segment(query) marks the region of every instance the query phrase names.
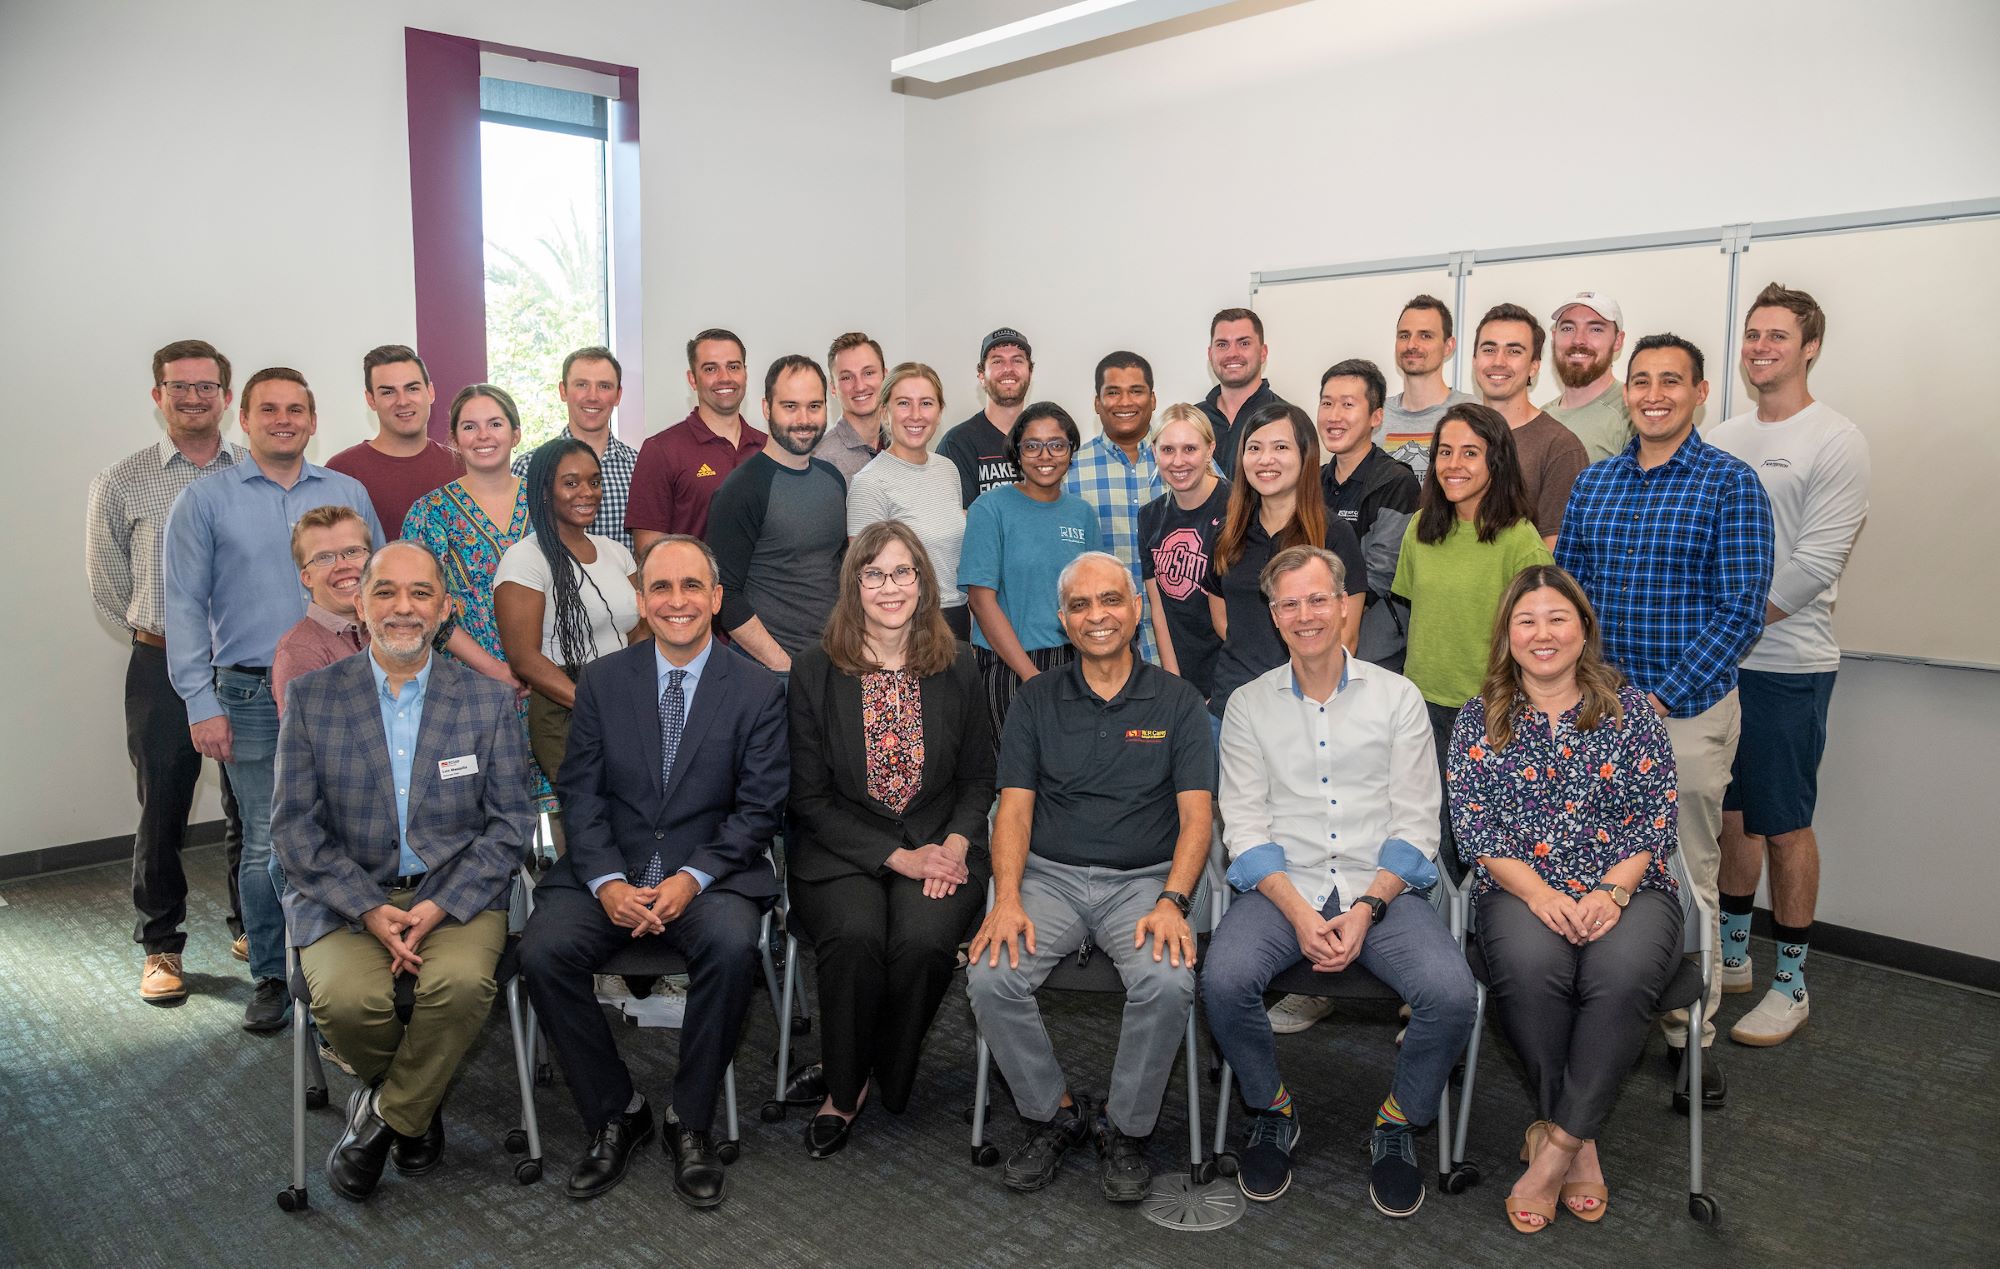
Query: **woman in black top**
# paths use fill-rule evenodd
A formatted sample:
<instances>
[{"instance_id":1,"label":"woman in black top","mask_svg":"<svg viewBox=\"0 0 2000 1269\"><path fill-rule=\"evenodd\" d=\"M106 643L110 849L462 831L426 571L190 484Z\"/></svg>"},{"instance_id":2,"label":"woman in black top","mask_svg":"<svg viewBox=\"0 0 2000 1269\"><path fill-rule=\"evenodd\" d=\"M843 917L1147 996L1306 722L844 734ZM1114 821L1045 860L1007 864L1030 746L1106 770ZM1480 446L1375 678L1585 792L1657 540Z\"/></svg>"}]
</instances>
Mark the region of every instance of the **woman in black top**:
<instances>
[{"instance_id":1,"label":"woman in black top","mask_svg":"<svg viewBox=\"0 0 2000 1269\"><path fill-rule=\"evenodd\" d=\"M1349 593L1366 588L1366 566L1354 530L1327 511L1320 476L1320 445L1314 422L1300 409L1280 401L1259 407L1239 428L1234 480L1224 523L1217 537L1205 582L1214 627L1222 641L1209 703L1218 731L1230 692L1286 661L1287 652L1273 622L1258 580L1263 567L1276 552L1294 545L1318 545L1334 552L1344 565ZM1351 653L1357 643L1362 604L1349 604L1342 642Z\"/></svg>"},{"instance_id":2,"label":"woman in black top","mask_svg":"<svg viewBox=\"0 0 2000 1269\"><path fill-rule=\"evenodd\" d=\"M851 541L840 571L838 598L821 643L796 659L789 684L792 836L788 852L790 912L816 953L823 1063L828 1096L805 1133L808 1154L821 1159L843 1148L872 1076L884 1107L897 1114L907 1106L925 1033L955 972L957 947L981 910L989 867L986 817L995 793L994 747L981 677L970 652L957 644L941 613L939 583L920 540L901 520L865 526Z\"/></svg>"},{"instance_id":3,"label":"woman in black top","mask_svg":"<svg viewBox=\"0 0 2000 1269\"><path fill-rule=\"evenodd\" d=\"M1192 683L1206 698L1212 690L1214 662L1220 646L1202 585L1228 503L1230 483L1214 471L1215 440L1211 422L1198 406L1179 402L1166 408L1154 440L1155 459L1168 491L1141 509L1139 543L1146 597L1160 651L1162 667Z\"/></svg>"}]
</instances>

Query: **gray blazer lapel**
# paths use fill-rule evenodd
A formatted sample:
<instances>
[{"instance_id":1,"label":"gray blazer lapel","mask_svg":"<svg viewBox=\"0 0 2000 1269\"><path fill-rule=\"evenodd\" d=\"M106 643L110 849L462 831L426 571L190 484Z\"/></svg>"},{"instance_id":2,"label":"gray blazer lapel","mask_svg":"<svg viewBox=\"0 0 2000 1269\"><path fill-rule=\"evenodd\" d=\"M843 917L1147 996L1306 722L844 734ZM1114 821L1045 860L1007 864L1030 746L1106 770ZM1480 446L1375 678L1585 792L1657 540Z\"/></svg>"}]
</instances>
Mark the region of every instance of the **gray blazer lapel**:
<instances>
[{"instance_id":1,"label":"gray blazer lapel","mask_svg":"<svg viewBox=\"0 0 2000 1269\"><path fill-rule=\"evenodd\" d=\"M366 791L360 794L374 801L377 815L393 829L397 822L394 793L394 778L388 755L386 734L382 718L380 690L374 677L371 655L365 652L341 663L347 674L344 698L351 712L353 735L368 774Z\"/></svg>"}]
</instances>

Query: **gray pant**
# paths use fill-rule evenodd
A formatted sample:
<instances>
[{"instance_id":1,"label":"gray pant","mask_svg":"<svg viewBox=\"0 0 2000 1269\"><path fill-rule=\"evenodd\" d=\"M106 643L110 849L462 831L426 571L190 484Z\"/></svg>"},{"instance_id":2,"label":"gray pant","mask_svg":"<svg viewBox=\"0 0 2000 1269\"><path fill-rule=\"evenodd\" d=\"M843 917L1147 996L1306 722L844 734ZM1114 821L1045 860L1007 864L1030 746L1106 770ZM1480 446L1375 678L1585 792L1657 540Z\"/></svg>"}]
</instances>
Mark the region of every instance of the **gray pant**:
<instances>
[{"instance_id":1,"label":"gray pant","mask_svg":"<svg viewBox=\"0 0 2000 1269\"><path fill-rule=\"evenodd\" d=\"M1130 1136L1148 1136L1155 1127L1166 1083L1183 1040L1196 985L1192 968L1153 960L1153 942L1138 950L1132 946L1137 923L1155 907L1171 863L1130 871L1072 866L1029 856L1021 887L1022 904L1035 929L1036 952L1022 952L1019 968L1012 967L1003 947L998 968L987 965L991 953L970 965L967 990L982 1034L1009 1085L1018 1111L1026 1119L1045 1123L1057 1114L1067 1082L1044 1026L1035 993L1061 959L1076 952L1087 939L1116 964L1127 992L1106 1110L1114 1126Z\"/></svg>"}]
</instances>

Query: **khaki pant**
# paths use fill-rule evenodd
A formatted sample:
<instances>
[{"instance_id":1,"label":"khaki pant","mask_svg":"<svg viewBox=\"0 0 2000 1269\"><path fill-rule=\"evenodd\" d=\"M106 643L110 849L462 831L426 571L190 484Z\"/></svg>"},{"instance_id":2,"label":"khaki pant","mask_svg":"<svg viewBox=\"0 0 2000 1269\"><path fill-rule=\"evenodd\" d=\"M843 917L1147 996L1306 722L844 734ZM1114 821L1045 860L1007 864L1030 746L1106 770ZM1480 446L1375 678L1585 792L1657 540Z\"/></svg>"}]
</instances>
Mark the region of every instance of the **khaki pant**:
<instances>
[{"instance_id":1,"label":"khaki pant","mask_svg":"<svg viewBox=\"0 0 2000 1269\"><path fill-rule=\"evenodd\" d=\"M1709 933L1715 971L1710 980L1700 1043L1706 1048L1713 1043L1715 1029L1712 1020L1720 1005L1719 877L1721 862L1722 799L1727 788L1740 735L1740 703L1734 689L1712 707L1692 719L1665 718L1677 769L1678 847L1695 892L1708 907L1711 915ZM1663 1016L1663 1028L1670 1045L1678 1047L1687 1044L1688 1010L1675 1010Z\"/></svg>"},{"instance_id":2,"label":"khaki pant","mask_svg":"<svg viewBox=\"0 0 2000 1269\"><path fill-rule=\"evenodd\" d=\"M426 1130L458 1066L485 1021L496 991L493 974L507 935L507 913L491 909L462 924L448 917L416 949L424 962L415 982L413 1008L407 1028L396 1016L388 950L370 933L341 929L328 934L300 952L301 965L310 990L313 1018L328 1040L364 1082L381 1081L377 1112L399 1134L418 1137ZM389 898L397 907L408 908L415 894L410 890L397 890Z\"/></svg>"}]
</instances>

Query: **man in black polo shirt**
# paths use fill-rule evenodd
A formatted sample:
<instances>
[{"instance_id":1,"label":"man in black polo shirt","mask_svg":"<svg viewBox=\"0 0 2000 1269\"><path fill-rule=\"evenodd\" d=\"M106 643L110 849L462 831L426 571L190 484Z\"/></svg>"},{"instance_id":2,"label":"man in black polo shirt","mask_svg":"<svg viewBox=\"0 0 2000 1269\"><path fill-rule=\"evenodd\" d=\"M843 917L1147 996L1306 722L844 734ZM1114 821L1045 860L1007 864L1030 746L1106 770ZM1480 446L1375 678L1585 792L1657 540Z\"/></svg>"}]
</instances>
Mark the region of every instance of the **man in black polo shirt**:
<instances>
[{"instance_id":1,"label":"man in black polo shirt","mask_svg":"<svg viewBox=\"0 0 2000 1269\"><path fill-rule=\"evenodd\" d=\"M1032 350L1020 331L1005 327L995 330L983 339L977 375L988 402L981 411L951 428L937 445L936 452L953 463L960 475L963 506L969 508L978 496L993 488L1015 484L1023 478L1006 441L1011 428L1026 407L1033 371Z\"/></svg>"},{"instance_id":2,"label":"man in black polo shirt","mask_svg":"<svg viewBox=\"0 0 2000 1269\"><path fill-rule=\"evenodd\" d=\"M1366 604L1356 653L1361 659L1401 672L1405 650L1409 605L1390 595L1405 527L1418 507L1421 485L1414 472L1391 457L1372 437L1383 423L1386 378L1374 362L1356 358L1335 363L1322 376L1316 423L1326 452L1320 475L1329 514L1346 522L1359 539L1367 566L1366 584L1353 587Z\"/></svg>"},{"instance_id":3,"label":"man in black polo shirt","mask_svg":"<svg viewBox=\"0 0 2000 1269\"><path fill-rule=\"evenodd\" d=\"M994 905L969 948L968 992L982 1033L1005 1076L1029 1135L1005 1164L1003 1180L1013 1190L1039 1190L1053 1181L1065 1151L1094 1134L1105 1197L1125 1203L1143 1199L1151 1181L1146 1151L1194 995L1194 938L1186 919L1209 847L1216 771L1211 730L1200 693L1185 681L1135 657L1131 639L1142 612L1128 568L1106 552L1088 552L1064 569L1059 586L1061 620L1080 660L1031 679L1020 691L1007 720L999 763L1000 802L992 836ZM1114 960L1127 992L1109 1096L1095 1122L1069 1090L1041 1020L1034 993L1058 962L1089 942Z\"/></svg>"},{"instance_id":4,"label":"man in black polo shirt","mask_svg":"<svg viewBox=\"0 0 2000 1269\"><path fill-rule=\"evenodd\" d=\"M1218 383L1199 405L1209 418L1216 439L1215 462L1224 476L1234 478L1239 436L1236 421L1247 417L1265 404L1279 400L1263 373L1269 354L1262 319L1249 308L1223 308L1212 317L1208 353L1209 366Z\"/></svg>"}]
</instances>

